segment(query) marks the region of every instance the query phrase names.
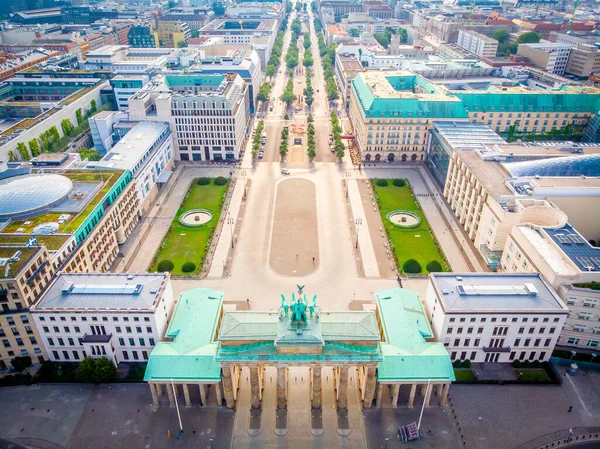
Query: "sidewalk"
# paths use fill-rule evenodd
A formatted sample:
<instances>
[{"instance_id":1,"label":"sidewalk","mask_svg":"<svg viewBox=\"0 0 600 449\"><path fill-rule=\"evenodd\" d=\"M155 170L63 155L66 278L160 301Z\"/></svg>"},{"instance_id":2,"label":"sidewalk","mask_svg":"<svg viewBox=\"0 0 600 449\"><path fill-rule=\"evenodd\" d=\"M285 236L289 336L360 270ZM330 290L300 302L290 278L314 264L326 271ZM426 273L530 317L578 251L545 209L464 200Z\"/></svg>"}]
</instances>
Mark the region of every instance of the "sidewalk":
<instances>
[{"instance_id":1,"label":"sidewalk","mask_svg":"<svg viewBox=\"0 0 600 449\"><path fill-rule=\"evenodd\" d=\"M360 249L365 277L368 278L379 278L380 274L377 261L374 250L368 223L366 217L358 185L357 179L350 179L348 182L348 194L354 220L359 219L363 221L360 227L366 227L361 233L358 229L358 242Z\"/></svg>"}]
</instances>

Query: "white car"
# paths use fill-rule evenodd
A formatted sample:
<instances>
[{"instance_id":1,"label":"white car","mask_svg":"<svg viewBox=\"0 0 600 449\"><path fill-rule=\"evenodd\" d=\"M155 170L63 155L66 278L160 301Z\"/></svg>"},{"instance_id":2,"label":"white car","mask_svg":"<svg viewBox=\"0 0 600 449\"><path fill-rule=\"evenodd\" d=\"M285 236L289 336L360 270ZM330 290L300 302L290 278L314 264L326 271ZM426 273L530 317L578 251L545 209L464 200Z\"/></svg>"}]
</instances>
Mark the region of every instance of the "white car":
<instances>
[{"instance_id":1,"label":"white car","mask_svg":"<svg viewBox=\"0 0 600 449\"><path fill-rule=\"evenodd\" d=\"M281 173L287 175L289 175L291 173L290 170L289 170L286 168L281 168Z\"/></svg>"}]
</instances>

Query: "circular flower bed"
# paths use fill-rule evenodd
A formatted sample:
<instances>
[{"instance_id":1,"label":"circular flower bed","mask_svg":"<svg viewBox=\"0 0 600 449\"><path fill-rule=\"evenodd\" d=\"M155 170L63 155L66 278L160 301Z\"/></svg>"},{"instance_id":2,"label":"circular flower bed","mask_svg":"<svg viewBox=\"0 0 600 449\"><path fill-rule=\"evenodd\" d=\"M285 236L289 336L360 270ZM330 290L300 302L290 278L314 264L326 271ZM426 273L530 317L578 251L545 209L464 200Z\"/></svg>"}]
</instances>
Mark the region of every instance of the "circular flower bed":
<instances>
[{"instance_id":1,"label":"circular flower bed","mask_svg":"<svg viewBox=\"0 0 600 449\"><path fill-rule=\"evenodd\" d=\"M208 211L204 209L193 209L188 211L187 211L180 216L178 220L181 225L188 227L198 227L203 225L207 223L212 220L212 214Z\"/></svg>"},{"instance_id":2,"label":"circular flower bed","mask_svg":"<svg viewBox=\"0 0 600 449\"><path fill-rule=\"evenodd\" d=\"M408 211L397 210L391 212L387 214L386 218L396 227L406 229L411 229L415 228L419 226L421 222L421 218L416 214Z\"/></svg>"}]
</instances>

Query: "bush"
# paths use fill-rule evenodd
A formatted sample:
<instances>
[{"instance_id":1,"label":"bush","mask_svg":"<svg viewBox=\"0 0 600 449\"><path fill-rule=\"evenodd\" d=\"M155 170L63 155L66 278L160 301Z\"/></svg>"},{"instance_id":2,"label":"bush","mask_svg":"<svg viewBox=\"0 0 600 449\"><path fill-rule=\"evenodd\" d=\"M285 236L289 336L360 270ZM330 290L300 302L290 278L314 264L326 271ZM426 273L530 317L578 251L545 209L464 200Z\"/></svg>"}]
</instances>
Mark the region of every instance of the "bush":
<instances>
[{"instance_id":1,"label":"bush","mask_svg":"<svg viewBox=\"0 0 600 449\"><path fill-rule=\"evenodd\" d=\"M397 187L404 187L406 185L406 181L403 179L396 179L393 181L393 185Z\"/></svg>"},{"instance_id":2,"label":"bush","mask_svg":"<svg viewBox=\"0 0 600 449\"><path fill-rule=\"evenodd\" d=\"M174 265L172 261L168 260L164 260L160 261L157 267L157 272L169 272L173 270L174 269Z\"/></svg>"},{"instance_id":3,"label":"bush","mask_svg":"<svg viewBox=\"0 0 600 449\"><path fill-rule=\"evenodd\" d=\"M185 262L182 266L182 272L187 273L194 272L196 269L196 265L192 262Z\"/></svg>"},{"instance_id":4,"label":"bush","mask_svg":"<svg viewBox=\"0 0 600 449\"><path fill-rule=\"evenodd\" d=\"M453 367L459 369L457 368L462 368L462 361L460 360L455 360L453 363Z\"/></svg>"},{"instance_id":5,"label":"bush","mask_svg":"<svg viewBox=\"0 0 600 449\"><path fill-rule=\"evenodd\" d=\"M422 268L419 262L413 259L409 259L404 263L402 268L405 273L411 273L415 274L420 273L422 272Z\"/></svg>"},{"instance_id":6,"label":"bush","mask_svg":"<svg viewBox=\"0 0 600 449\"><path fill-rule=\"evenodd\" d=\"M87 356L78 366L76 370L76 379L81 382L92 383L104 383L111 382L116 377L116 368L114 364L105 357L95 359Z\"/></svg>"},{"instance_id":7,"label":"bush","mask_svg":"<svg viewBox=\"0 0 600 449\"><path fill-rule=\"evenodd\" d=\"M541 366L541 362L539 360L535 360L532 365L533 365L533 368L539 369Z\"/></svg>"},{"instance_id":8,"label":"bush","mask_svg":"<svg viewBox=\"0 0 600 449\"><path fill-rule=\"evenodd\" d=\"M227 182L227 178L221 176L214 179L214 185L221 186L226 185L228 181Z\"/></svg>"},{"instance_id":9,"label":"bush","mask_svg":"<svg viewBox=\"0 0 600 449\"><path fill-rule=\"evenodd\" d=\"M512 366L517 369L521 367L521 361L517 359L512 362Z\"/></svg>"},{"instance_id":10,"label":"bush","mask_svg":"<svg viewBox=\"0 0 600 449\"><path fill-rule=\"evenodd\" d=\"M202 177L203 178L199 178L196 183L198 184L196 185L206 185L210 184L210 178Z\"/></svg>"},{"instance_id":11,"label":"bush","mask_svg":"<svg viewBox=\"0 0 600 449\"><path fill-rule=\"evenodd\" d=\"M525 368L530 368L531 364L529 360L525 360L522 365L524 369Z\"/></svg>"},{"instance_id":12,"label":"bush","mask_svg":"<svg viewBox=\"0 0 600 449\"><path fill-rule=\"evenodd\" d=\"M21 372L32 365L32 361L30 356L24 356L20 357L16 357L11 360L11 364L14 370L18 372Z\"/></svg>"},{"instance_id":13,"label":"bush","mask_svg":"<svg viewBox=\"0 0 600 449\"><path fill-rule=\"evenodd\" d=\"M462 366L464 367L462 368L471 368L471 361L468 359L464 361Z\"/></svg>"},{"instance_id":14,"label":"bush","mask_svg":"<svg viewBox=\"0 0 600 449\"><path fill-rule=\"evenodd\" d=\"M11 375L0 378L0 387L7 387L23 385L30 385L32 382L32 376L28 374L18 374L14 375Z\"/></svg>"},{"instance_id":15,"label":"bush","mask_svg":"<svg viewBox=\"0 0 600 449\"><path fill-rule=\"evenodd\" d=\"M441 272L444 270L443 269L440 263L436 260L431 260L433 261L428 262L426 266L427 271L431 273L434 272Z\"/></svg>"},{"instance_id":16,"label":"bush","mask_svg":"<svg viewBox=\"0 0 600 449\"><path fill-rule=\"evenodd\" d=\"M386 179L380 179L376 181L376 185L380 187L384 187L388 186L388 183Z\"/></svg>"}]
</instances>

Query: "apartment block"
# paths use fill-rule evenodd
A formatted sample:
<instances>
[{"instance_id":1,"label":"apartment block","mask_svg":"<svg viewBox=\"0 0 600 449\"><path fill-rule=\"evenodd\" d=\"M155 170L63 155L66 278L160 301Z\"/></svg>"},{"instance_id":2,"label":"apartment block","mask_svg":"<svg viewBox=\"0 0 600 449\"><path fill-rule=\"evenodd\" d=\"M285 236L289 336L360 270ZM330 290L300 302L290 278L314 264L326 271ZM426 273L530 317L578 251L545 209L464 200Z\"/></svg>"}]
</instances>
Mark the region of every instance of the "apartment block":
<instances>
[{"instance_id":1,"label":"apartment block","mask_svg":"<svg viewBox=\"0 0 600 449\"><path fill-rule=\"evenodd\" d=\"M517 51L517 55L527 57L536 66L547 71L552 74L563 75L566 69L572 46L567 44L553 43L532 43L530 44L519 44Z\"/></svg>"},{"instance_id":2,"label":"apartment block","mask_svg":"<svg viewBox=\"0 0 600 449\"><path fill-rule=\"evenodd\" d=\"M457 45L474 54L481 58L494 58L496 55L498 45L498 41L480 33L474 31L460 30L458 36Z\"/></svg>"},{"instance_id":3,"label":"apartment block","mask_svg":"<svg viewBox=\"0 0 600 449\"><path fill-rule=\"evenodd\" d=\"M570 53L565 72L569 74L584 78L588 77L592 74L600 73L600 50L594 45L580 44L573 47Z\"/></svg>"},{"instance_id":4,"label":"apartment block","mask_svg":"<svg viewBox=\"0 0 600 449\"><path fill-rule=\"evenodd\" d=\"M570 311L558 341L558 345L591 350L596 350L600 345L600 314L597 309L600 308L600 290L597 289L597 282L594 290L591 283L576 283L574 284L566 284L560 287L558 293L567 305Z\"/></svg>"}]
</instances>

